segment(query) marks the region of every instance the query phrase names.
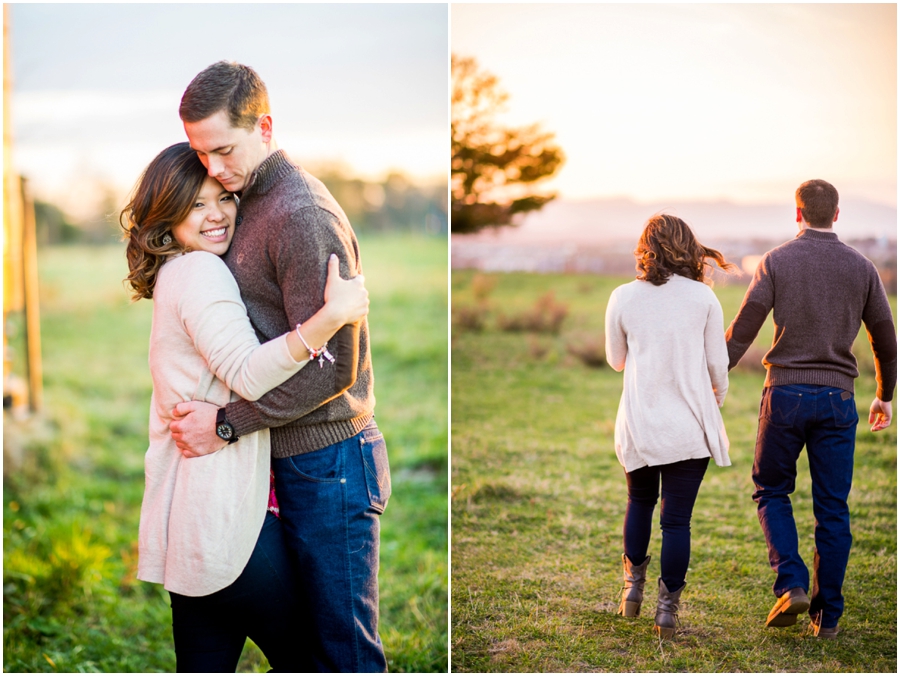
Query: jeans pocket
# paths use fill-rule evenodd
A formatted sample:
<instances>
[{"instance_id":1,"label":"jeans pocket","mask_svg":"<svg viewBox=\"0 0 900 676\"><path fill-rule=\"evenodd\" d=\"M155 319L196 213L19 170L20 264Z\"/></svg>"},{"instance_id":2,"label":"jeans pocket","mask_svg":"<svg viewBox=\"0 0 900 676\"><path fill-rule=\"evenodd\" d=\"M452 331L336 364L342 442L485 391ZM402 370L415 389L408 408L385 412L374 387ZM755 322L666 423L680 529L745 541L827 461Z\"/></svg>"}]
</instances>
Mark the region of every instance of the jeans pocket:
<instances>
[{"instance_id":1,"label":"jeans pocket","mask_svg":"<svg viewBox=\"0 0 900 676\"><path fill-rule=\"evenodd\" d=\"M367 437L365 433L360 436L360 446L365 472L365 478L371 507L380 514L384 512L391 494L391 478L385 441L383 435L375 429L375 434Z\"/></svg>"},{"instance_id":2,"label":"jeans pocket","mask_svg":"<svg viewBox=\"0 0 900 676\"><path fill-rule=\"evenodd\" d=\"M759 418L776 427L789 427L793 426L802 398L802 394L777 386L765 388Z\"/></svg>"},{"instance_id":3,"label":"jeans pocket","mask_svg":"<svg viewBox=\"0 0 900 676\"><path fill-rule=\"evenodd\" d=\"M854 397L849 393L843 390L836 390L829 393L829 398L833 414L835 426L841 428L846 428L854 426L859 422L859 418ZM850 395L845 399L843 396Z\"/></svg>"},{"instance_id":4,"label":"jeans pocket","mask_svg":"<svg viewBox=\"0 0 900 676\"><path fill-rule=\"evenodd\" d=\"M287 459L294 473L307 481L324 483L339 482L343 475L343 455L341 451L343 441L316 451L292 456Z\"/></svg>"}]
</instances>

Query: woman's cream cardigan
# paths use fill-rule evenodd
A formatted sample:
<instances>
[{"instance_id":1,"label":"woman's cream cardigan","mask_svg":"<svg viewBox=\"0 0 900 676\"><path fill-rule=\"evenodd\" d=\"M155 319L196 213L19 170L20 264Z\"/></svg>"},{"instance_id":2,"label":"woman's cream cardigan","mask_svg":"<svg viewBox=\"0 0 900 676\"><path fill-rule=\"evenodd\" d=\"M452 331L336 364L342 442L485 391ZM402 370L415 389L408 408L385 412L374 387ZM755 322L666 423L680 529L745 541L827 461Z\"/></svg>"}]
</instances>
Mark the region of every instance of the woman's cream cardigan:
<instances>
[{"instance_id":1,"label":"woman's cream cardigan","mask_svg":"<svg viewBox=\"0 0 900 676\"><path fill-rule=\"evenodd\" d=\"M153 386L149 426L150 445L145 457L145 489L140 520L138 579L164 584L165 589L187 596L206 596L235 582L252 554L266 514L269 489L270 451L268 430L246 435L218 452L198 458L184 459L168 431L172 410L180 401L203 400L221 407L238 396L251 401L285 381L307 363L293 361L284 335L261 345L248 318L236 282L223 262L215 254L199 251L172 258L161 267L154 290L154 305L149 357Z\"/></svg>"},{"instance_id":2,"label":"woman's cream cardigan","mask_svg":"<svg viewBox=\"0 0 900 676\"><path fill-rule=\"evenodd\" d=\"M617 371L624 371L624 385L615 426L615 446L618 459L628 473L641 467L668 464L682 460L710 457L720 466L729 466L728 441L720 412L728 387L728 361L721 305L711 289L703 283L673 274L665 284L658 286L638 279L613 291L606 310L606 354L608 362Z\"/></svg>"}]
</instances>

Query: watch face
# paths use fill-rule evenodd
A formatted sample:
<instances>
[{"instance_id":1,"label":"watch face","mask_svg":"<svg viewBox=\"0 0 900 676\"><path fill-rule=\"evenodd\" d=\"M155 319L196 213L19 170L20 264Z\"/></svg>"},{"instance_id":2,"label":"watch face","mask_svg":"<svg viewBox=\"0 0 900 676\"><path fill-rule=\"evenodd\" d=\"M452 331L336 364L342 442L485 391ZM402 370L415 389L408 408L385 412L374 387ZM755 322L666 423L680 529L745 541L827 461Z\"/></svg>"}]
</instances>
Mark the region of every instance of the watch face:
<instances>
[{"instance_id":1,"label":"watch face","mask_svg":"<svg viewBox=\"0 0 900 676\"><path fill-rule=\"evenodd\" d=\"M228 423L218 423L216 430L217 435L224 440L229 440L233 437L234 433L233 427Z\"/></svg>"}]
</instances>

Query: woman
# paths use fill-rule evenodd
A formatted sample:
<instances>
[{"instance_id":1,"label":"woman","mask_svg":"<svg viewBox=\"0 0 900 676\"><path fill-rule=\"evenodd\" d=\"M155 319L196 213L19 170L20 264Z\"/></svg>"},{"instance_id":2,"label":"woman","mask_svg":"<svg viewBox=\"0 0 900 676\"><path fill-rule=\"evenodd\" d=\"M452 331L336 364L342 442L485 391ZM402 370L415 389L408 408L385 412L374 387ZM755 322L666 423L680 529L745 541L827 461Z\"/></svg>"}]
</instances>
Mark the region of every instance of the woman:
<instances>
[{"instance_id":1,"label":"woman","mask_svg":"<svg viewBox=\"0 0 900 676\"><path fill-rule=\"evenodd\" d=\"M148 166L120 220L126 232L130 283L135 299L154 299L149 359L153 383L150 417L150 445L145 458L146 484L140 522L138 579L161 583L170 592L178 672L235 672L247 635L261 648L276 671L297 671L305 632L296 616L294 581L270 489L269 430L246 435L214 454L185 460L168 433L172 409L181 401L204 400L222 406L238 396L252 401L282 383L327 349L327 340L343 325L360 320L368 311L368 296L361 277L347 281L340 279L336 255L329 260L324 307L295 330L260 346L233 277L219 257L227 251L235 230L236 199L209 175L187 142L164 149Z\"/></svg>"},{"instance_id":2,"label":"woman","mask_svg":"<svg viewBox=\"0 0 900 676\"><path fill-rule=\"evenodd\" d=\"M701 246L684 220L670 215L657 215L648 220L635 252L639 274L637 280L613 290L606 312L606 353L608 362L616 371L624 371L624 385L615 427L616 454L626 473L628 500L624 525L624 588L618 613L631 618L639 614L648 562L648 550L654 508L662 485L660 520L662 530L661 567L655 629L663 639L674 635L676 617L690 557L690 522L693 506L710 458L720 466L730 466L727 440L720 412L728 386L728 361L721 306L709 286L704 283L708 258L727 271L734 268L718 251Z\"/></svg>"}]
</instances>

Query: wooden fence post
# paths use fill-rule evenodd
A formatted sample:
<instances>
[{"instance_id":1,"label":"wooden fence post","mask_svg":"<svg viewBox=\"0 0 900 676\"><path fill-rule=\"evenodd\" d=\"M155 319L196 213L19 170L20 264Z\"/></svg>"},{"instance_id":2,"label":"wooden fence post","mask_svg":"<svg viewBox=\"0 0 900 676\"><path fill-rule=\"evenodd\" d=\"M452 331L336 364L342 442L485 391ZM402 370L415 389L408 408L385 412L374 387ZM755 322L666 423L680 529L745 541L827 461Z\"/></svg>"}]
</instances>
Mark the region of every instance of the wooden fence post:
<instances>
[{"instance_id":1,"label":"wooden fence post","mask_svg":"<svg viewBox=\"0 0 900 676\"><path fill-rule=\"evenodd\" d=\"M27 355L29 390L29 404L32 411L38 411L41 407L43 397L39 294L36 227L34 206L27 179L21 177L23 223L23 271L24 279Z\"/></svg>"}]
</instances>

